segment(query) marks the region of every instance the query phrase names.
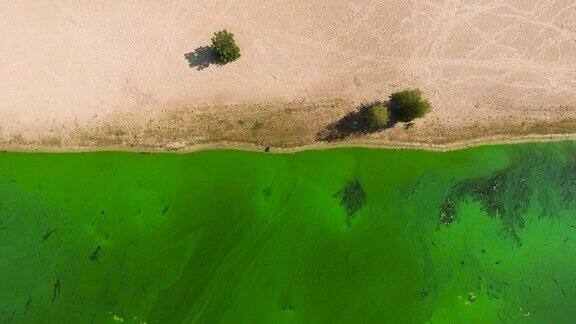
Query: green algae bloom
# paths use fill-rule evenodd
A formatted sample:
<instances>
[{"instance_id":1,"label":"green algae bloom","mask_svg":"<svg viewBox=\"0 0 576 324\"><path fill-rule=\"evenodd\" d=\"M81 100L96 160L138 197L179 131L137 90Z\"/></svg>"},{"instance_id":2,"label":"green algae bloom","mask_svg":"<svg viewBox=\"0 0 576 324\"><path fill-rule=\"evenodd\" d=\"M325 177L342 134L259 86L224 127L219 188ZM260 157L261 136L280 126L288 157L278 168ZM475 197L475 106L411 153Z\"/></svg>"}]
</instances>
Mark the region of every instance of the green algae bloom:
<instances>
[{"instance_id":1,"label":"green algae bloom","mask_svg":"<svg viewBox=\"0 0 576 324\"><path fill-rule=\"evenodd\" d=\"M576 144L568 142L484 147L443 153L403 150L338 149L287 154L269 154L234 151L208 151L186 154L86 153L46 154L0 153L0 275L3 279L0 291L0 321L15 323L353 323L512 323L526 320L539 323L570 323L576 316L576 173Z\"/></svg>"}]
</instances>

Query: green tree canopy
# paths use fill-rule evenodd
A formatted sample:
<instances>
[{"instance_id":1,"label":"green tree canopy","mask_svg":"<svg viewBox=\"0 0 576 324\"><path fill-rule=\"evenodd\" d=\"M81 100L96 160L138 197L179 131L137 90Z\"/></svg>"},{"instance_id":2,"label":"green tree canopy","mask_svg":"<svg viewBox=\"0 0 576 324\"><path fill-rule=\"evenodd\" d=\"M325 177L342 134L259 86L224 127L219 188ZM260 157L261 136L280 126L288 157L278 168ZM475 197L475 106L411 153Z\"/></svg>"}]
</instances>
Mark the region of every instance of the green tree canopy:
<instances>
[{"instance_id":1,"label":"green tree canopy","mask_svg":"<svg viewBox=\"0 0 576 324\"><path fill-rule=\"evenodd\" d=\"M397 116L399 121L405 122L409 122L415 119L425 116L431 109L431 105L429 101L422 98L422 92L418 89L407 89L390 95L390 106Z\"/></svg>"},{"instance_id":2,"label":"green tree canopy","mask_svg":"<svg viewBox=\"0 0 576 324\"><path fill-rule=\"evenodd\" d=\"M380 129L385 127L389 124L390 120L390 115L387 106L382 103L378 102L368 105L365 109L365 118L367 127L371 130L375 130Z\"/></svg>"},{"instance_id":3,"label":"green tree canopy","mask_svg":"<svg viewBox=\"0 0 576 324\"><path fill-rule=\"evenodd\" d=\"M212 42L212 48L217 55L218 59L221 64L226 64L233 61L237 59L241 56L239 48L234 39L234 35L226 30L222 30L215 33L211 40Z\"/></svg>"}]
</instances>

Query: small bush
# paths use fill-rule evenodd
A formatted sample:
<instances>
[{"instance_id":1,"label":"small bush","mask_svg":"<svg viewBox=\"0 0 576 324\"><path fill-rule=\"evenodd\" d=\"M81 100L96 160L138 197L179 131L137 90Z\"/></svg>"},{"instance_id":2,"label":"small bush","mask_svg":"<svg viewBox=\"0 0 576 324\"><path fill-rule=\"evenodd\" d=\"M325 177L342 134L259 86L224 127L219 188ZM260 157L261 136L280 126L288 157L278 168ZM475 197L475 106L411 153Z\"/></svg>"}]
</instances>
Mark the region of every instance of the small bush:
<instances>
[{"instance_id":1,"label":"small bush","mask_svg":"<svg viewBox=\"0 0 576 324\"><path fill-rule=\"evenodd\" d=\"M418 89L407 89L390 95L390 106L394 111L399 121L405 122L409 122L415 119L425 116L431 109L431 105L429 101L422 98L422 92Z\"/></svg>"},{"instance_id":2,"label":"small bush","mask_svg":"<svg viewBox=\"0 0 576 324\"><path fill-rule=\"evenodd\" d=\"M366 126L371 130L375 130L383 128L388 125L390 121L390 117L388 109L383 103L375 103L368 105L365 109L365 114Z\"/></svg>"},{"instance_id":3,"label":"small bush","mask_svg":"<svg viewBox=\"0 0 576 324\"><path fill-rule=\"evenodd\" d=\"M233 61L237 59L241 56L239 47L235 42L233 37L234 35L226 30L222 30L215 33L211 40L212 40L212 46L213 51L217 54L218 59L221 64L226 64Z\"/></svg>"}]
</instances>

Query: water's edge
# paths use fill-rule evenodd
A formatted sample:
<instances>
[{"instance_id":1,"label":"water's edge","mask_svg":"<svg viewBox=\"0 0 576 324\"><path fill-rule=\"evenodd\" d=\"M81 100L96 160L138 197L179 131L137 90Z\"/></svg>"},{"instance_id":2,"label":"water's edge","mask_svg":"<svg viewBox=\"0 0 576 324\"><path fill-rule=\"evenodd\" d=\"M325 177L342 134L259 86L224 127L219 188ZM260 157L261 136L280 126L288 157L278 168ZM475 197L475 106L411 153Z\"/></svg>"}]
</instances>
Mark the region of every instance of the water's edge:
<instances>
[{"instance_id":1,"label":"water's edge","mask_svg":"<svg viewBox=\"0 0 576 324\"><path fill-rule=\"evenodd\" d=\"M171 146L131 145L104 145L82 146L56 146L37 144L22 144L0 143L0 151L7 152L49 153L56 152L135 152L158 153L188 153L206 150L215 150L230 149L248 151L263 151L269 147L269 153L290 153L302 151L334 149L335 148L369 148L403 150L450 151L476 147L515 144L546 143L552 142L572 141L576 140L576 133L570 134L533 134L518 136L482 136L469 140L445 143L423 142L407 142L389 141L372 138L356 138L334 142L316 142L308 145L294 146L273 146L248 142L222 141L189 145L182 143L176 143Z\"/></svg>"}]
</instances>

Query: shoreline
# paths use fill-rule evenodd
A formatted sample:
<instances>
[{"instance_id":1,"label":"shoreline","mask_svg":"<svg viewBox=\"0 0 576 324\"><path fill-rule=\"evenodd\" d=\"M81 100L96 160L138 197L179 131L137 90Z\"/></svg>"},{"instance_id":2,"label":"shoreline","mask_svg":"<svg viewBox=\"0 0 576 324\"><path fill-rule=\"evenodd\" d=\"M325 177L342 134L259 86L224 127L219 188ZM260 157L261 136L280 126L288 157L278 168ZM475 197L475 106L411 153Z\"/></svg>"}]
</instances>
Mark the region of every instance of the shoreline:
<instances>
[{"instance_id":1,"label":"shoreline","mask_svg":"<svg viewBox=\"0 0 576 324\"><path fill-rule=\"evenodd\" d=\"M361 148L391 150L418 150L434 152L445 152L461 150L477 147L532 143L541 143L571 141L576 141L576 133L569 134L533 134L518 136L488 136L442 144L418 142L404 142L386 141L376 139L372 140L365 138L357 138L335 142L318 142L313 144L290 147L278 147L270 146L270 154L285 154L316 150L325 150L341 148ZM120 152L153 154L154 153L184 154L212 150L234 150L264 153L265 146L246 142L216 141L211 143L195 144L178 148L157 147L130 145L84 146L71 146L59 147L39 145L0 145L0 152L5 153L79 153L102 152Z\"/></svg>"},{"instance_id":2,"label":"shoreline","mask_svg":"<svg viewBox=\"0 0 576 324\"><path fill-rule=\"evenodd\" d=\"M75 152L116 151L160 153L165 152L187 153L204 150L227 149L250 151L264 151L267 146L274 153L288 153L309 150L318 150L343 147L363 147L381 149L406 149L436 151L448 151L477 146L549 141L576 140L576 112L559 114L560 118L551 119L546 116L532 116L521 119L496 115L478 120L446 118L436 115L435 111L408 128L404 123L398 123L378 132L366 134L352 134L336 141L324 141L318 136L349 114L356 111L359 104L345 98L260 102L229 105L199 106L184 106L169 108L153 115L142 111L107 115L89 122L72 125L64 123L49 127L31 128L31 133L6 132L0 138L0 150L20 152Z\"/></svg>"}]
</instances>

